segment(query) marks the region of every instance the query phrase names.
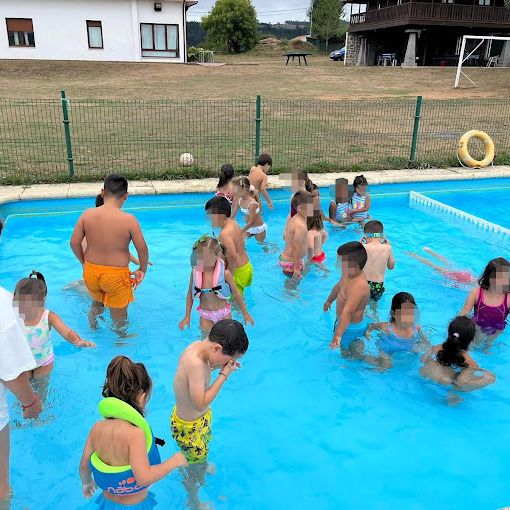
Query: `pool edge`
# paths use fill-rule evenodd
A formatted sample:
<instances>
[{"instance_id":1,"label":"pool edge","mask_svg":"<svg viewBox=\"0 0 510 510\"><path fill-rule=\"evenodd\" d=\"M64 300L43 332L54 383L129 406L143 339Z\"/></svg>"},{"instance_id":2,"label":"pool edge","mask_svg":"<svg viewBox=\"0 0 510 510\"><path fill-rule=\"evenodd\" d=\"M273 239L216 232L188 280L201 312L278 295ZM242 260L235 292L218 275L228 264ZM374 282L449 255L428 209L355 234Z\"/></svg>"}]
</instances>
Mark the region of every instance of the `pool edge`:
<instances>
[{"instance_id":1,"label":"pool edge","mask_svg":"<svg viewBox=\"0 0 510 510\"><path fill-rule=\"evenodd\" d=\"M418 182L499 178L510 177L510 166L497 166L487 169L453 168L416 170L416 169L369 171L363 173L370 184L388 184ZM94 196L102 189L102 182L86 183L45 184L26 186L0 186L0 205L10 202L28 200L66 198L82 198ZM129 181L129 194L134 195L153 195L210 192L215 190L217 179L197 179L166 181ZM320 187L330 185L337 178L341 177L352 180L355 173L351 172L342 172L323 174L310 174L311 180ZM282 187L277 176L269 176L269 188L277 189Z\"/></svg>"}]
</instances>

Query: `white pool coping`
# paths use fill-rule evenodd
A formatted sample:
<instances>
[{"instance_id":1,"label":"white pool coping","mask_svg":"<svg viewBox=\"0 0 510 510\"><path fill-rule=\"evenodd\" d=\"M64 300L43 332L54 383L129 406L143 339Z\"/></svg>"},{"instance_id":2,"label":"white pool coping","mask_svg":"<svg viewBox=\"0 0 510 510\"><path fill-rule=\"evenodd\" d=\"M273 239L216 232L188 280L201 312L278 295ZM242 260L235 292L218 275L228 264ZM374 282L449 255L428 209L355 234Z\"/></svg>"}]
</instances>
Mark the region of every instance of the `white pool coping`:
<instances>
[{"instance_id":1,"label":"white pool coping","mask_svg":"<svg viewBox=\"0 0 510 510\"><path fill-rule=\"evenodd\" d=\"M384 184L418 182L495 178L510 177L510 166L495 166L485 169L469 169L463 168L386 170L362 172L370 184ZM92 183L73 183L18 186L0 186L0 205L5 203L25 200L92 197L97 195L102 187L102 181ZM208 192L214 191L217 183L217 178L202 179L173 180L163 181L129 181L129 193L133 195L151 195ZM333 184L335 179L340 177L347 178L351 183L357 172L340 172L342 173L309 174L312 181L321 187ZM269 176L269 187L274 189L281 188L283 184L277 176Z\"/></svg>"}]
</instances>

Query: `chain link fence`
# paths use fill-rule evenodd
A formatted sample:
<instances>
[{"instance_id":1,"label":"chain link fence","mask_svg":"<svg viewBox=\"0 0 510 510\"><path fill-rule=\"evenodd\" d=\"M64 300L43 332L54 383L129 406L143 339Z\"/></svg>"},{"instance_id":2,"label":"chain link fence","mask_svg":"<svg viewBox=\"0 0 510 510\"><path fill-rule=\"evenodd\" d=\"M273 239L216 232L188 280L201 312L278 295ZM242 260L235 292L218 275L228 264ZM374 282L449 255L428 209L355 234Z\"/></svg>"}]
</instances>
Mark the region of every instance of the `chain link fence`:
<instances>
[{"instance_id":1,"label":"chain link fence","mask_svg":"<svg viewBox=\"0 0 510 510\"><path fill-rule=\"evenodd\" d=\"M473 129L485 130L496 144L496 163L510 164L510 99L423 100L420 118L415 122L417 100L413 98L336 101L302 100L154 100L64 100L0 100L0 184L100 180L113 171L123 173L129 178L162 179L215 176L223 163L231 163L240 172L248 170L255 160L257 152L268 152L273 156L275 172L298 168L321 172L344 170L360 171L375 169L405 168L411 158L414 166L443 166L456 164L457 141L464 132ZM194 160L191 166L181 166L179 159L182 153L191 153ZM475 158L481 154L482 148L474 141L470 149ZM412 158L413 133L416 139L416 157Z\"/></svg>"}]
</instances>

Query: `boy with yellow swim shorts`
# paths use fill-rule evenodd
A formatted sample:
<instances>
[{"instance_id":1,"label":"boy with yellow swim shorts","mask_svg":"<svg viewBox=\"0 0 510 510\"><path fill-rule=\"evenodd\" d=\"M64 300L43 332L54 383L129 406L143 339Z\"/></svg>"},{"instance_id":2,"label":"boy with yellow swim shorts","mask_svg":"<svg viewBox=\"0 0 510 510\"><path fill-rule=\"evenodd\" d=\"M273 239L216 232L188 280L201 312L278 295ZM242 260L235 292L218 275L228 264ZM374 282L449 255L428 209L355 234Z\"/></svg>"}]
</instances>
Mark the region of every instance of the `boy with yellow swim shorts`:
<instances>
[{"instance_id":1,"label":"boy with yellow swim shorts","mask_svg":"<svg viewBox=\"0 0 510 510\"><path fill-rule=\"evenodd\" d=\"M211 221L213 228L221 228L218 239L226 249L226 256L228 269L232 272L234 281L242 296L244 292L244 289L252 284L253 278L253 268L247 253L245 243L245 238L242 230L238 223L231 217L231 206L229 201L225 198L221 196L216 196L208 201L205 206L205 210Z\"/></svg>"},{"instance_id":2,"label":"boy with yellow swim shorts","mask_svg":"<svg viewBox=\"0 0 510 510\"><path fill-rule=\"evenodd\" d=\"M109 307L112 320L120 327L126 322L128 305L134 300L133 288L141 284L147 270L148 250L139 223L133 215L123 212L122 208L128 196L128 184L125 178L116 174L111 174L105 179L103 192L104 204L99 207L86 210L79 219L72 234L70 245L75 255L83 266L83 279L93 301L90 317L92 326L98 314L102 312L104 306ZM132 274L128 266L130 261L129 244L133 241L139 257L139 269ZM85 252L81 244L85 237L87 242Z\"/></svg>"},{"instance_id":3,"label":"boy with yellow swim shorts","mask_svg":"<svg viewBox=\"0 0 510 510\"><path fill-rule=\"evenodd\" d=\"M215 323L206 339L190 344L180 357L174 380L174 391L176 403L171 416L171 428L173 437L190 465L184 478L184 484L188 492L188 507L195 508L199 507L198 492L204 483L212 424L212 412L209 407L231 374L241 366L238 361L247 351L249 343L245 330L240 322L230 319L224 319ZM219 369L219 374L211 384L212 372Z\"/></svg>"}]
</instances>

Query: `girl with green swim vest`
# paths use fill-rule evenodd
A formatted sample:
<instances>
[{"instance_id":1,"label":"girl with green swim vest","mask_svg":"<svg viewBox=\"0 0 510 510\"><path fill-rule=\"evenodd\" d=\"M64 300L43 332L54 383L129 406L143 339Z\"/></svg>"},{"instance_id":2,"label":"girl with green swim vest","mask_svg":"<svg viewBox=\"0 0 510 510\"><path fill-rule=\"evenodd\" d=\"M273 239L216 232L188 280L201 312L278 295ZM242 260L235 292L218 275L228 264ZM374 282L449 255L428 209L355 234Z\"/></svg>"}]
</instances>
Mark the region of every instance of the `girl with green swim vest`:
<instances>
[{"instance_id":1,"label":"girl with green swim vest","mask_svg":"<svg viewBox=\"0 0 510 510\"><path fill-rule=\"evenodd\" d=\"M98 510L117 510L128 506L132 510L151 510L157 504L148 490L150 485L162 479L175 469L187 465L186 459L182 453L175 454L166 461L161 461L157 445L165 443L155 438L149 425L144 416L144 409L150 397L152 382L143 364L134 362L123 356L117 356L109 364L102 393L105 398L98 404L99 412L105 419L95 424L89 433L80 463L79 471L82 484L82 492L85 498L91 498L98 487L103 491L98 501Z\"/></svg>"}]
</instances>

